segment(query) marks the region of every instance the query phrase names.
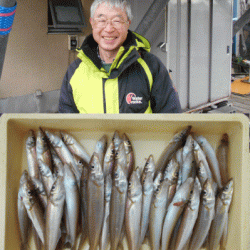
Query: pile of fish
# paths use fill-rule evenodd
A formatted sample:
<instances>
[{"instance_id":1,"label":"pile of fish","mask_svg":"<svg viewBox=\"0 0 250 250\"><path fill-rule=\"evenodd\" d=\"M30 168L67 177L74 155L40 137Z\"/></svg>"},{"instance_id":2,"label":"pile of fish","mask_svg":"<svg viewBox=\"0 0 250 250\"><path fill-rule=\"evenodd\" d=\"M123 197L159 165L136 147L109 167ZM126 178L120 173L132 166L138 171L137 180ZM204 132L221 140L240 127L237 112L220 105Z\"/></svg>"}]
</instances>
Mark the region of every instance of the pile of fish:
<instances>
[{"instance_id":1,"label":"pile of fish","mask_svg":"<svg viewBox=\"0 0 250 250\"><path fill-rule=\"evenodd\" d=\"M37 131L30 130L26 142L26 147L28 170L24 170L20 180L20 185L18 195L18 212L21 240L21 249L29 249L29 235L33 235L34 241L37 249L53 250L68 247L72 249L81 249L87 241L91 250L121 249L126 241L128 250L139 250L146 244L153 250L182 249L210 249L225 248L227 241L228 217L233 191L233 179L229 178L227 166L228 162L228 134L223 135L220 144L215 151L206 138L191 131L191 125L175 134L164 150L156 163L152 154L147 158L144 167L136 167L133 147L128 137L125 133L121 136L115 130L110 144L106 135L102 136L96 143L93 153L91 157L75 137L64 131L53 132L41 128Z\"/></svg>"}]
</instances>

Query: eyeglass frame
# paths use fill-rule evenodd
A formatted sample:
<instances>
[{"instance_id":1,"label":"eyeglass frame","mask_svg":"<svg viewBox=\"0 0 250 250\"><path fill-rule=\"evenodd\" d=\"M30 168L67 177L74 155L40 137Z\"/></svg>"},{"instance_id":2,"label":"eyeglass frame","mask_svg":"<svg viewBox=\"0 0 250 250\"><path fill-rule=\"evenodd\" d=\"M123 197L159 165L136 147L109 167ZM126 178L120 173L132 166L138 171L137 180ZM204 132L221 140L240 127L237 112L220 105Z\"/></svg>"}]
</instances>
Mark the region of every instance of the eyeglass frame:
<instances>
[{"instance_id":1,"label":"eyeglass frame","mask_svg":"<svg viewBox=\"0 0 250 250\"><path fill-rule=\"evenodd\" d=\"M102 25L98 27L101 28L106 28L107 24L108 26L108 21L110 21L110 22L114 28L119 28L121 27L117 27L114 23L114 21L113 21L116 17L112 19L108 19L101 17L97 17L92 19L97 23L97 26L103 23L105 23L102 27ZM120 24L118 25L122 25L121 26L127 23L129 23L129 21L118 21L116 22ZM95 19L99 19L99 20L101 19L106 21L104 22L99 22Z\"/></svg>"}]
</instances>

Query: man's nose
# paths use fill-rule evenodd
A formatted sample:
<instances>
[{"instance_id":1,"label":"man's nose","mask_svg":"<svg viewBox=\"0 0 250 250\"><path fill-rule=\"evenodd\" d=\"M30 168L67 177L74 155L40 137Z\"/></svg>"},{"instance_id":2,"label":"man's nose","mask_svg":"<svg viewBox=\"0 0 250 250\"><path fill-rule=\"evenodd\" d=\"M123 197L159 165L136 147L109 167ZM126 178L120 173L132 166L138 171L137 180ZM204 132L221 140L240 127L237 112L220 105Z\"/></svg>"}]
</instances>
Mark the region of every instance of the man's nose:
<instances>
[{"instance_id":1,"label":"man's nose","mask_svg":"<svg viewBox=\"0 0 250 250\"><path fill-rule=\"evenodd\" d=\"M113 31L115 29L113 25L112 20L107 20L107 23L105 27L105 30L111 32L109 31Z\"/></svg>"}]
</instances>

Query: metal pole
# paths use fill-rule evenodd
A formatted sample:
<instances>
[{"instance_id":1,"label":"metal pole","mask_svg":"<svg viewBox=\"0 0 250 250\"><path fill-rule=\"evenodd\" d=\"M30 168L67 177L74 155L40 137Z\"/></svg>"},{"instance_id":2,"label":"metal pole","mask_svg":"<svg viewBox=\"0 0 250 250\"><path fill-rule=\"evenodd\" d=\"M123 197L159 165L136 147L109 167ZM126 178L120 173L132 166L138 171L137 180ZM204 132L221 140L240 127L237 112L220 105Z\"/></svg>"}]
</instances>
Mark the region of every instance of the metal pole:
<instances>
[{"instance_id":1,"label":"metal pole","mask_svg":"<svg viewBox=\"0 0 250 250\"><path fill-rule=\"evenodd\" d=\"M241 30L250 20L250 8L233 24L233 38L237 33L237 32Z\"/></svg>"},{"instance_id":2,"label":"metal pole","mask_svg":"<svg viewBox=\"0 0 250 250\"><path fill-rule=\"evenodd\" d=\"M0 35L0 80L1 78L2 70L4 62L5 55L6 51L7 45L9 34L5 35ZM16 0L0 0L0 6L3 7L12 7L16 4Z\"/></svg>"},{"instance_id":3,"label":"metal pole","mask_svg":"<svg viewBox=\"0 0 250 250\"><path fill-rule=\"evenodd\" d=\"M153 23L156 19L160 12L165 8L167 4L170 0L154 0L154 1L151 5L146 13L139 24L135 30L135 32L143 36L145 35Z\"/></svg>"}]
</instances>

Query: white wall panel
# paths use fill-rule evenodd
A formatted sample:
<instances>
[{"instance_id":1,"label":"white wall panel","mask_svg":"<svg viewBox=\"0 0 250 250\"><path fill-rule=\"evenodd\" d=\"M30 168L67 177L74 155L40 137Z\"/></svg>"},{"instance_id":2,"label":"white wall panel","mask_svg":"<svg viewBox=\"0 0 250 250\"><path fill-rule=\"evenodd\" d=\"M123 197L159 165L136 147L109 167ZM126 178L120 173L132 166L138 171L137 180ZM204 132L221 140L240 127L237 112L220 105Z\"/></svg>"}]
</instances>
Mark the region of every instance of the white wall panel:
<instances>
[{"instance_id":1,"label":"white wall panel","mask_svg":"<svg viewBox=\"0 0 250 250\"><path fill-rule=\"evenodd\" d=\"M231 67L232 37L232 23L231 23L233 12L232 0L218 0L213 2L213 15L212 20L213 24L212 29L212 58L211 67L211 101L219 100L220 98L229 96L231 92Z\"/></svg>"}]
</instances>

